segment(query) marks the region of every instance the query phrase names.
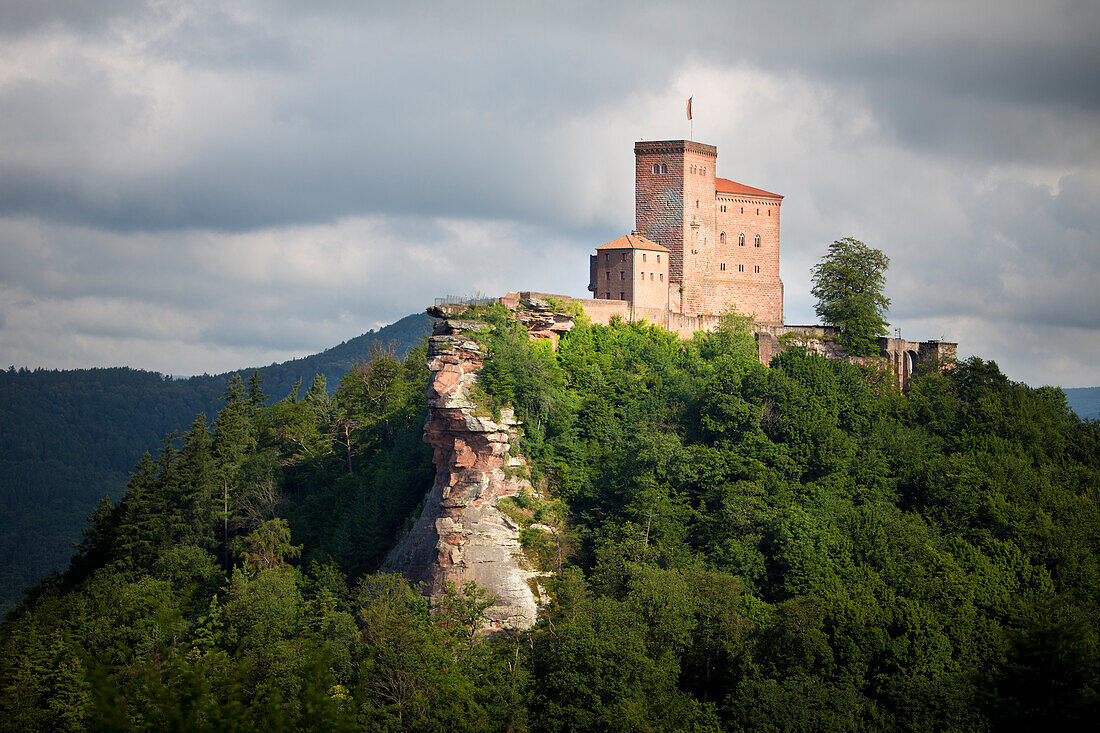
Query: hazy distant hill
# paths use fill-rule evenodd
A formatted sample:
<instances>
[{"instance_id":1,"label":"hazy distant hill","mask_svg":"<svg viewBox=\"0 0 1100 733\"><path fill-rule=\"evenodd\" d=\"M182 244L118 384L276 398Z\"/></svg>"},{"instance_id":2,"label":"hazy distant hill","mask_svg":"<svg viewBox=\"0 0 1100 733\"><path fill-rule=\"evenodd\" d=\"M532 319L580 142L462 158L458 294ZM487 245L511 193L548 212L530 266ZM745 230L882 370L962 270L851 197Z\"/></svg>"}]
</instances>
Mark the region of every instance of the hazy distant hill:
<instances>
[{"instance_id":1,"label":"hazy distant hill","mask_svg":"<svg viewBox=\"0 0 1100 733\"><path fill-rule=\"evenodd\" d=\"M66 564L87 516L103 496L121 497L130 473L145 451L155 452L165 435L174 430L184 431L200 411L213 419L231 373L172 379L157 373L120 367L103 369L0 371L0 612L15 604L25 587ZM264 392L274 401L285 397L298 379L303 379L303 395L317 373L325 375L331 392L359 358L367 355L372 343L395 344L402 355L428 332L430 317L415 313L375 332L371 331L315 355L263 367L237 370L246 378L255 370L261 374Z\"/></svg>"},{"instance_id":2,"label":"hazy distant hill","mask_svg":"<svg viewBox=\"0 0 1100 733\"><path fill-rule=\"evenodd\" d=\"M1072 388L1064 389L1069 405L1077 415L1083 419L1100 419L1100 387L1089 387L1085 388Z\"/></svg>"}]
</instances>

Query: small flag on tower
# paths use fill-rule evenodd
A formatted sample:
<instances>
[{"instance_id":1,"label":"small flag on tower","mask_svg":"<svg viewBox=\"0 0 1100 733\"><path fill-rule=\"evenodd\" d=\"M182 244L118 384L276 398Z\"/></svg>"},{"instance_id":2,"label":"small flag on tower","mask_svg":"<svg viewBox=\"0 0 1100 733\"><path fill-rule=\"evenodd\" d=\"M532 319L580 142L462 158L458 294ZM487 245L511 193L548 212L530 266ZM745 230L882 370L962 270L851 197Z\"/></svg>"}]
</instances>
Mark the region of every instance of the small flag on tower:
<instances>
[{"instance_id":1,"label":"small flag on tower","mask_svg":"<svg viewBox=\"0 0 1100 733\"><path fill-rule=\"evenodd\" d=\"M686 111L688 121L692 120L692 103L693 97L689 97L689 98L686 102Z\"/></svg>"}]
</instances>

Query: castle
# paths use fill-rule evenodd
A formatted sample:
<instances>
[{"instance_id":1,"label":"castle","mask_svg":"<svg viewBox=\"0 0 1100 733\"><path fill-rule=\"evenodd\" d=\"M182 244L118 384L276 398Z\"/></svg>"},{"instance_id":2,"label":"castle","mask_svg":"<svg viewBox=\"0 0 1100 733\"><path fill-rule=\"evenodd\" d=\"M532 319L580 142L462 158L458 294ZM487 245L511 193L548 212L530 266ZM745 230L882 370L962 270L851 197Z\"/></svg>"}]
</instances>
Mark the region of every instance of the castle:
<instances>
[{"instance_id":1,"label":"castle","mask_svg":"<svg viewBox=\"0 0 1100 733\"><path fill-rule=\"evenodd\" d=\"M752 316L757 323L779 326L783 324L783 287L779 271L779 242L781 195L717 177L717 147L687 140L637 142L635 146L635 231L601 246L590 259L590 289L595 299L626 301L630 310L646 316L658 311L692 316L723 313L733 305L739 313Z\"/></svg>"},{"instance_id":2,"label":"castle","mask_svg":"<svg viewBox=\"0 0 1100 733\"><path fill-rule=\"evenodd\" d=\"M779 245L780 213L783 196L716 176L717 147L688 140L635 142L635 231L599 246L589 260L589 289L593 298L577 300L593 323L607 324L616 319L656 323L683 338L716 328L730 308L752 317L759 358L765 364L791 343L828 357L864 361L847 355L837 342L838 330L830 326L784 325ZM917 365L948 365L956 358L957 344L944 341L913 342L904 340L897 338L879 338L880 359L893 373L898 387L904 389ZM523 291L498 299L513 310L525 302L540 301L549 294ZM532 336L556 339L556 333L535 330ZM575 300L555 294L556 300Z\"/></svg>"}]
</instances>

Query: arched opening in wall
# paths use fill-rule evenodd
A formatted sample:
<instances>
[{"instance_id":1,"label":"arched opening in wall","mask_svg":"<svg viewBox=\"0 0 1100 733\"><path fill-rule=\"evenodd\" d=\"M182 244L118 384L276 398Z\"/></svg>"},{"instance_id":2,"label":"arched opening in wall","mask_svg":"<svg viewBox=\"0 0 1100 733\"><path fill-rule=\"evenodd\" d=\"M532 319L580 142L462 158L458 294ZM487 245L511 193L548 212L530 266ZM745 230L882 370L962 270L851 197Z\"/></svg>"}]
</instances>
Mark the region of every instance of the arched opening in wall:
<instances>
[{"instance_id":1,"label":"arched opening in wall","mask_svg":"<svg viewBox=\"0 0 1100 733\"><path fill-rule=\"evenodd\" d=\"M905 352L903 356L904 372L904 380L906 384L913 374L915 366L919 363L919 355L915 352L910 350Z\"/></svg>"},{"instance_id":2,"label":"arched opening in wall","mask_svg":"<svg viewBox=\"0 0 1100 733\"><path fill-rule=\"evenodd\" d=\"M720 243L725 245L726 241L726 234L727 233L724 232L720 233Z\"/></svg>"}]
</instances>

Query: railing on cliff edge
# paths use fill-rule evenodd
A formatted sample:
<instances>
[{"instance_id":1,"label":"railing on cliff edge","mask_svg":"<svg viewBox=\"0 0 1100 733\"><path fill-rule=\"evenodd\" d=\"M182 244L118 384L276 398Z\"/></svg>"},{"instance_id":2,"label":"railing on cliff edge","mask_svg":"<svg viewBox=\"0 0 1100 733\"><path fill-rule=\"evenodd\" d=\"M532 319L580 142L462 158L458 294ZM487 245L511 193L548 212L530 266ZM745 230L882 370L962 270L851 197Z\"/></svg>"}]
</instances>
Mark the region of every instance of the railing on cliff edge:
<instances>
[{"instance_id":1,"label":"railing on cliff edge","mask_svg":"<svg viewBox=\"0 0 1100 733\"><path fill-rule=\"evenodd\" d=\"M434 300L434 306L457 305L483 305L495 302L498 298L479 296L467 296L447 295L443 297L436 297Z\"/></svg>"}]
</instances>

